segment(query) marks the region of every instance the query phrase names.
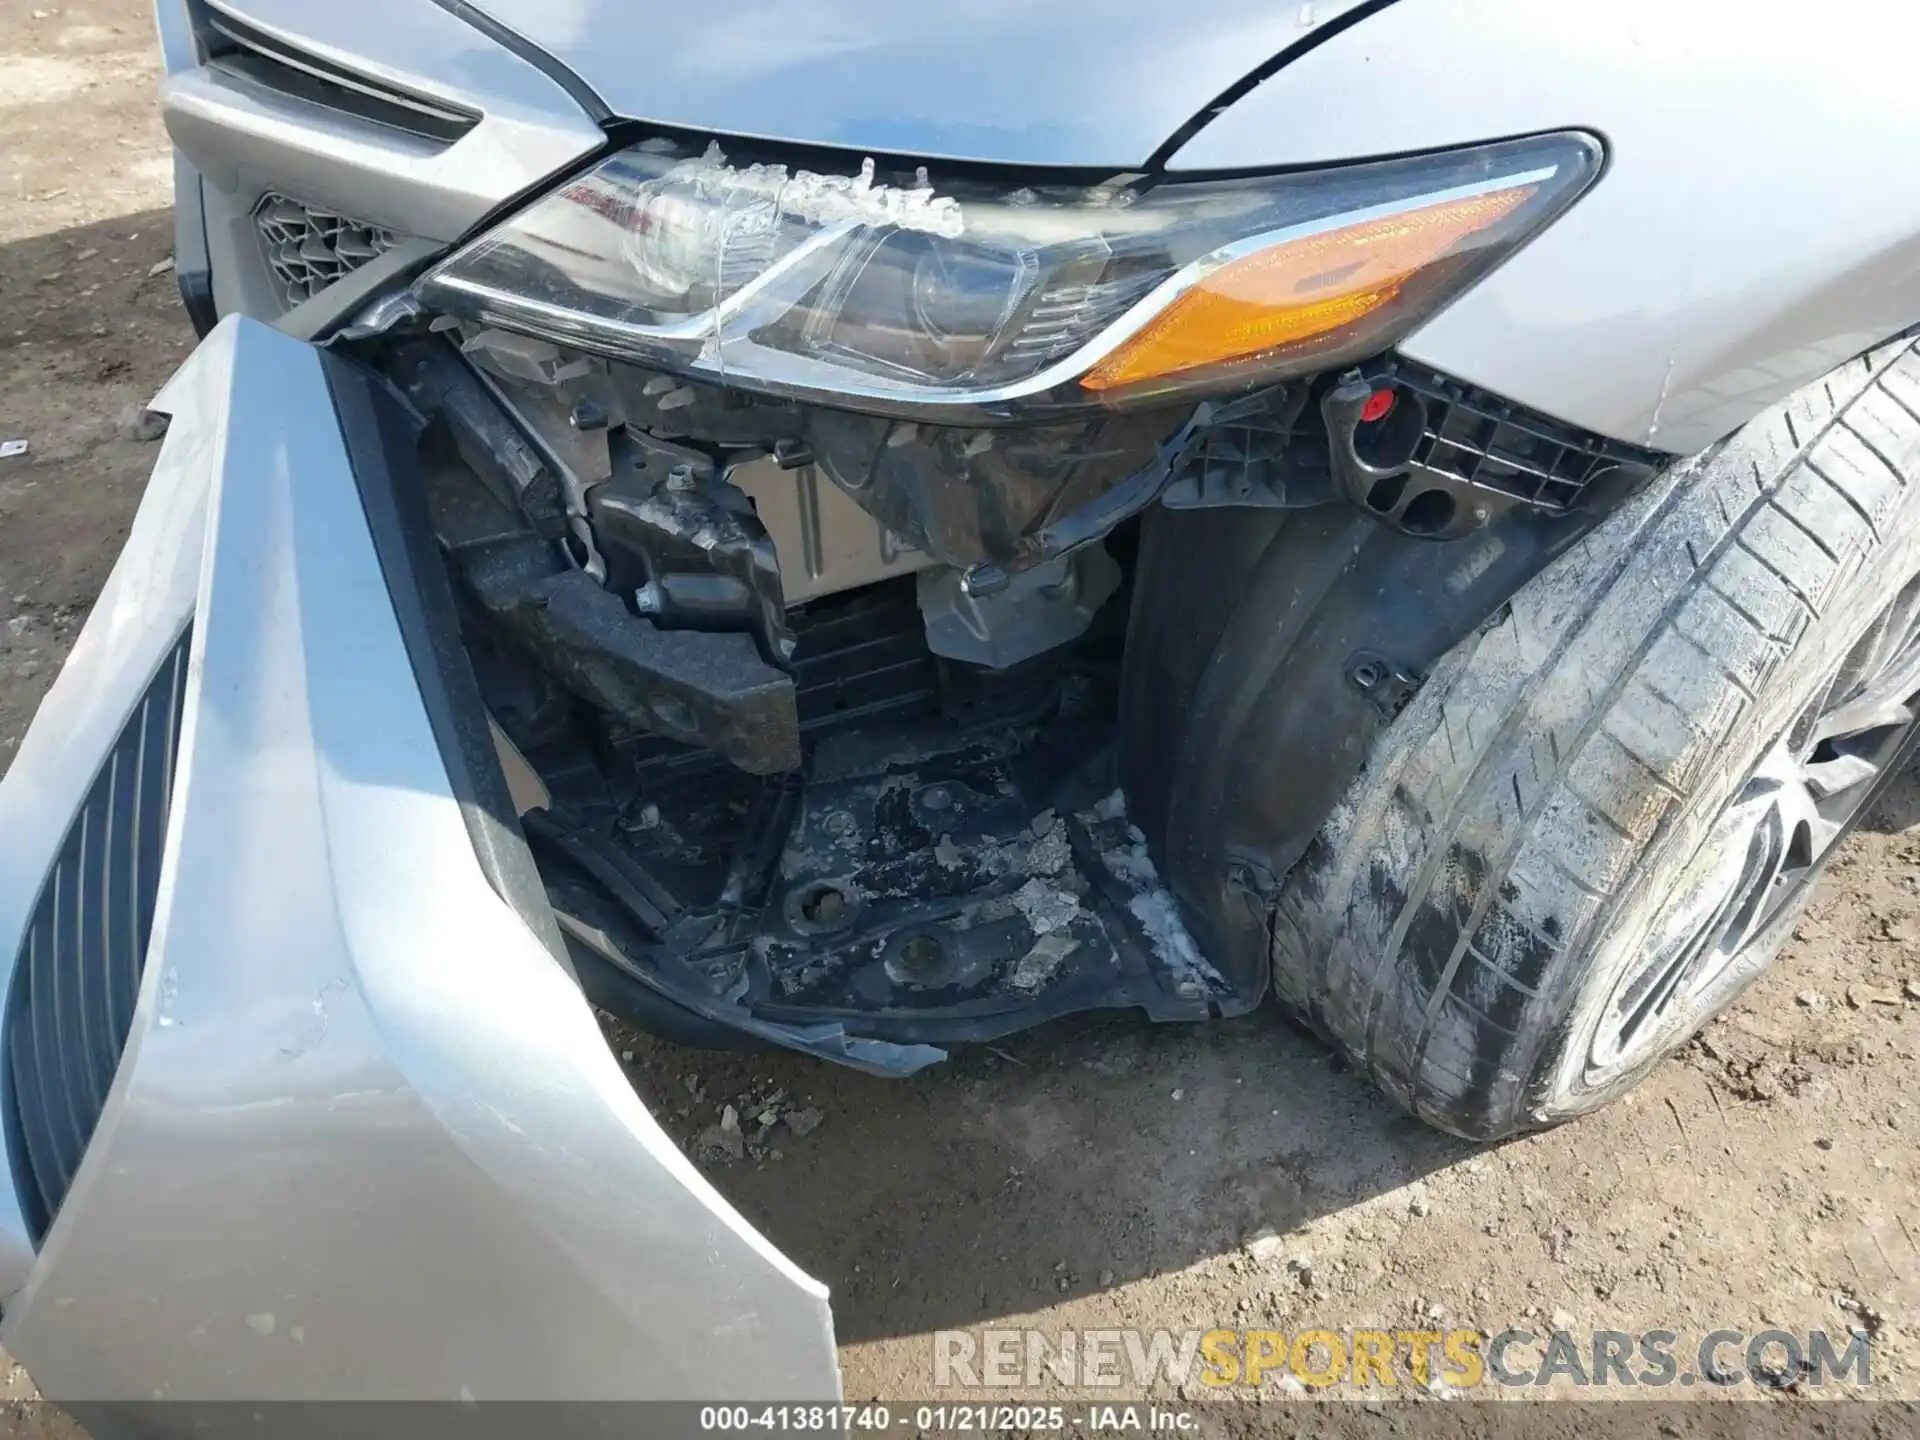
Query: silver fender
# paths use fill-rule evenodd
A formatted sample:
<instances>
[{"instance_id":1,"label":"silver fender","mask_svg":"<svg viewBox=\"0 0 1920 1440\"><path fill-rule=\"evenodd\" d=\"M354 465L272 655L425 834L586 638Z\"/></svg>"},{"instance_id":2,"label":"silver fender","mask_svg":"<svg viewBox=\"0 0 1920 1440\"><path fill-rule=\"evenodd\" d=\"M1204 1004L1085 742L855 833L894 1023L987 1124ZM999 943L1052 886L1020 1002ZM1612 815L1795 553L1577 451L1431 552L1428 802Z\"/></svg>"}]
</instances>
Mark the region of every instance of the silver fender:
<instances>
[{"instance_id":1,"label":"silver fender","mask_svg":"<svg viewBox=\"0 0 1920 1440\"><path fill-rule=\"evenodd\" d=\"M1605 136L1610 166L1598 184L1544 234L1405 342L1410 356L1540 410L1616 438L1685 454L1701 448L1809 381L1920 320L1920 188L1908 183L1920 145L1920 93L1910 75L1920 36L1920 9L1888 0L1820 8L1727 0L1399 0L1289 63L1198 132L1170 161L1175 170L1305 165L1448 146L1537 131L1582 126Z\"/></svg>"}]
</instances>

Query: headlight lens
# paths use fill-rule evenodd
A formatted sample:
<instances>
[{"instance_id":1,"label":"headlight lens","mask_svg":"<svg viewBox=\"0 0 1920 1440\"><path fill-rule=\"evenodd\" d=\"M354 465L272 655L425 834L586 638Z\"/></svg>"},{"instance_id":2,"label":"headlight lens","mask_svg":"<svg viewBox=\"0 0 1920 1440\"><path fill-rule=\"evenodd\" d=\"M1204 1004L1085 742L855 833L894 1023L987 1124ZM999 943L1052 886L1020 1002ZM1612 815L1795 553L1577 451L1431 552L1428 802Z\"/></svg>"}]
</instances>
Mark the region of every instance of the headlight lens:
<instances>
[{"instance_id":1,"label":"headlight lens","mask_svg":"<svg viewBox=\"0 0 1920 1440\"><path fill-rule=\"evenodd\" d=\"M1601 148L1589 135L1568 132L1459 151L1277 176L1015 188L962 179L935 185L926 174L878 179L871 159L854 175L827 175L770 164L730 165L715 146L695 157L657 139L613 156L464 248L421 281L422 298L434 309L671 371L843 407L934 418L1007 419L1236 388L1335 365L1388 347L1548 223L1597 173Z\"/></svg>"}]
</instances>

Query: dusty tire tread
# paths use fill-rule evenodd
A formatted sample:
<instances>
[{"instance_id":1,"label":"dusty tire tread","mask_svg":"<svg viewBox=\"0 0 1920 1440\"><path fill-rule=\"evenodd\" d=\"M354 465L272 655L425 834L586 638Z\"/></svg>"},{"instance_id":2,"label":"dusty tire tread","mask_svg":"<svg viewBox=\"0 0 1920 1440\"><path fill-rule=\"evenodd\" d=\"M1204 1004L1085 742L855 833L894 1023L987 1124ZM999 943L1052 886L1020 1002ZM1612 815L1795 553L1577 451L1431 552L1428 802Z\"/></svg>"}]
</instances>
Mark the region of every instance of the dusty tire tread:
<instances>
[{"instance_id":1,"label":"dusty tire tread","mask_svg":"<svg viewBox=\"0 0 1920 1440\"><path fill-rule=\"evenodd\" d=\"M1529 1038L1511 1011L1541 1011L1562 998L1565 961L1711 766L1717 740L1759 713L1767 680L1881 540L1920 466L1920 360L1905 341L1840 370L1662 481L1658 493L1630 505L1440 666L1283 889L1275 925L1276 989L1391 1093L1443 1128L1483 1136L1525 1121L1512 1110L1545 1036ZM1492 1075L1482 1062L1489 1053L1505 1057Z\"/></svg>"}]
</instances>

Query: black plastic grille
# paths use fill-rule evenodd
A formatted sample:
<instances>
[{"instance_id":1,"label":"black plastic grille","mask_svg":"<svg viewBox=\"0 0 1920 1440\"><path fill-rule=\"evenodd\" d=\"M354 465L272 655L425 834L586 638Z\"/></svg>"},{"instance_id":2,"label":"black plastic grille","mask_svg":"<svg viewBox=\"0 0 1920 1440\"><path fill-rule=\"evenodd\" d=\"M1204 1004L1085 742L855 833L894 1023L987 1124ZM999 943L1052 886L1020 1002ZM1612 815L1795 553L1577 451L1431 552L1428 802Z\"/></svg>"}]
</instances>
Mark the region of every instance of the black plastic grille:
<instances>
[{"instance_id":1,"label":"black plastic grille","mask_svg":"<svg viewBox=\"0 0 1920 1440\"><path fill-rule=\"evenodd\" d=\"M290 308L323 291L338 280L388 250L395 242L395 236L382 228L271 193L256 206L254 217L269 268L283 302Z\"/></svg>"},{"instance_id":2,"label":"black plastic grille","mask_svg":"<svg viewBox=\"0 0 1920 1440\"><path fill-rule=\"evenodd\" d=\"M188 639L183 637L162 665L104 763L72 823L40 895L18 955L6 1019L9 1105L17 1167L16 1184L37 1242L56 1214L94 1131L130 1030L152 923L168 816L187 669Z\"/></svg>"},{"instance_id":3,"label":"black plastic grille","mask_svg":"<svg viewBox=\"0 0 1920 1440\"><path fill-rule=\"evenodd\" d=\"M1624 468L1648 473L1660 460L1653 454L1603 439L1513 405L1455 380L1396 361L1390 374L1394 385L1417 394L1425 410L1423 433L1412 457L1413 463L1459 481L1516 498L1549 511L1569 510L1592 483L1608 472Z\"/></svg>"}]
</instances>

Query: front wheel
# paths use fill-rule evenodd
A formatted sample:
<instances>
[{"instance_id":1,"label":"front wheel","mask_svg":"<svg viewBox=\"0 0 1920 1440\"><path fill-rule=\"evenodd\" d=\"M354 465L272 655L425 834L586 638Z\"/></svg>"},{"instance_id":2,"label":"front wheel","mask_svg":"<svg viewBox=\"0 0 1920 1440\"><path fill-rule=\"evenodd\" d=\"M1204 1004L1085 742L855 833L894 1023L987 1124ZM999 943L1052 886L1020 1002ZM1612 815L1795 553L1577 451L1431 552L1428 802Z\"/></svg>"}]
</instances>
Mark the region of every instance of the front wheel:
<instances>
[{"instance_id":1,"label":"front wheel","mask_svg":"<svg viewBox=\"0 0 1920 1440\"><path fill-rule=\"evenodd\" d=\"M1770 965L1824 862L1913 744L1920 701L1920 397L1920 353L1903 341L1840 368L1702 456L1675 466L1519 593L1504 611L1446 658L1375 749L1366 771L1288 879L1279 901L1272 948L1276 991L1412 1111L1444 1129L1482 1140L1554 1123L1598 1107L1639 1080Z\"/></svg>"}]
</instances>

